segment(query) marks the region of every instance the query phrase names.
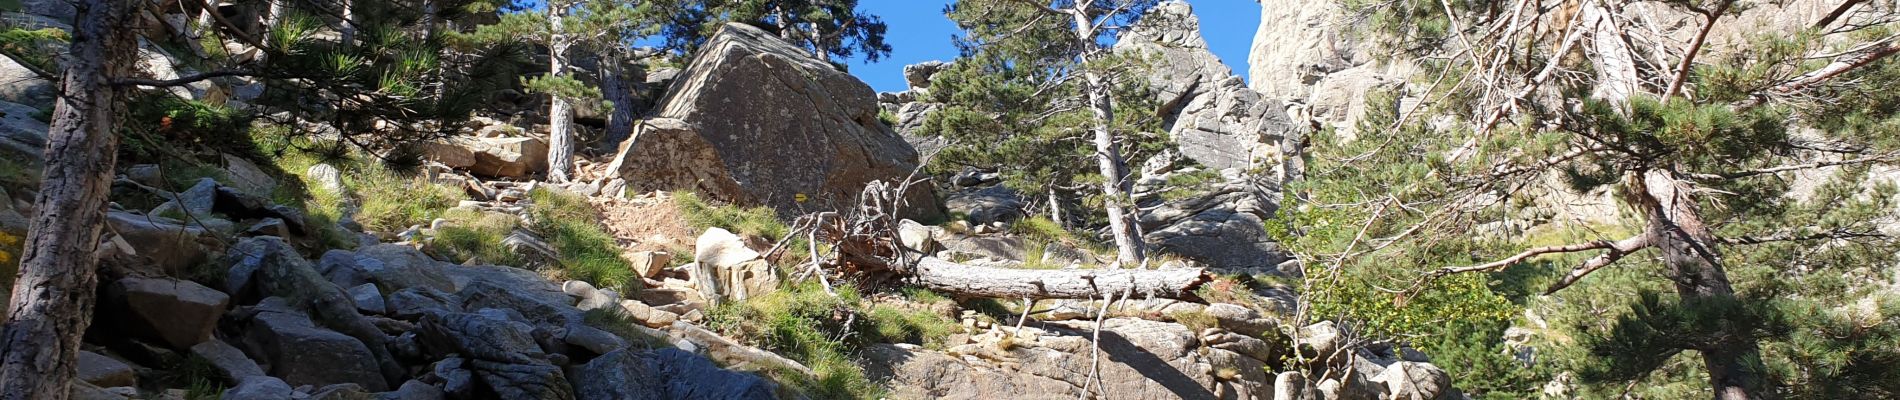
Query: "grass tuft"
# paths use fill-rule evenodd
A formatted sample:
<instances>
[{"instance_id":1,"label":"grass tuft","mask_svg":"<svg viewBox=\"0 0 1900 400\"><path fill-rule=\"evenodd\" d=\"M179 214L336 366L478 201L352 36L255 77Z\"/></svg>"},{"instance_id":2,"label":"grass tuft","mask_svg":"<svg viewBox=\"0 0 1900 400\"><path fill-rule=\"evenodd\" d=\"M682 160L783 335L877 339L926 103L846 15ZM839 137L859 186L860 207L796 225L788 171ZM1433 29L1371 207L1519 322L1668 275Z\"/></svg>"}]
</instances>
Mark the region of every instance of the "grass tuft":
<instances>
[{"instance_id":1,"label":"grass tuft","mask_svg":"<svg viewBox=\"0 0 1900 400\"><path fill-rule=\"evenodd\" d=\"M726 205L713 205L692 192L681 191L672 193L672 197L691 226L696 230L703 231L708 228L715 227L723 228L738 234L758 237L774 242L783 239L789 232L789 227L779 219L775 211L765 206L748 208Z\"/></svg>"}]
</instances>

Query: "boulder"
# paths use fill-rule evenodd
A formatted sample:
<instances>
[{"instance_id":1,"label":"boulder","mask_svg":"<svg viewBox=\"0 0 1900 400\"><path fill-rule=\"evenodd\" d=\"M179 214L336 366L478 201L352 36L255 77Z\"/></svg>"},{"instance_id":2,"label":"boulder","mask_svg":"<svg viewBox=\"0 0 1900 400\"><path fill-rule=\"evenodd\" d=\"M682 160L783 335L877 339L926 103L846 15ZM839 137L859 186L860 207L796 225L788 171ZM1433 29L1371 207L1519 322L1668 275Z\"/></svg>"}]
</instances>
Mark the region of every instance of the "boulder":
<instances>
[{"instance_id":1,"label":"boulder","mask_svg":"<svg viewBox=\"0 0 1900 400\"><path fill-rule=\"evenodd\" d=\"M765 205L786 216L853 206L869 181L900 182L918 167L918 153L897 134L879 121L875 93L863 82L767 32L744 24L728 24L710 38L659 104L656 119L643 122L621 146L608 169L640 190L692 189L708 197L746 206ZM898 217L935 221L943 214L930 187L920 184L904 195L908 204Z\"/></svg>"},{"instance_id":2,"label":"boulder","mask_svg":"<svg viewBox=\"0 0 1900 400\"><path fill-rule=\"evenodd\" d=\"M764 400L775 399L776 385L755 375L724 370L705 359L678 349L667 348L649 352L639 352L629 349L610 352L572 370L574 388L577 399L619 399L624 400L647 399L707 400Z\"/></svg>"},{"instance_id":3,"label":"boulder","mask_svg":"<svg viewBox=\"0 0 1900 400\"><path fill-rule=\"evenodd\" d=\"M194 355L210 362L222 375L227 382L240 383L252 377L265 375L264 371L251 359L235 347L219 339L211 339L194 346L189 351Z\"/></svg>"},{"instance_id":4,"label":"boulder","mask_svg":"<svg viewBox=\"0 0 1900 400\"><path fill-rule=\"evenodd\" d=\"M408 380L396 390L389 392L383 394L381 398L387 400L443 400L446 396L445 391L434 385L429 384L416 380Z\"/></svg>"},{"instance_id":5,"label":"boulder","mask_svg":"<svg viewBox=\"0 0 1900 400\"><path fill-rule=\"evenodd\" d=\"M913 89L927 89L930 85L932 77L946 68L951 64L941 61L932 60L910 65L903 66L903 74L909 87Z\"/></svg>"},{"instance_id":6,"label":"boulder","mask_svg":"<svg viewBox=\"0 0 1900 400\"><path fill-rule=\"evenodd\" d=\"M122 387L137 386L137 374L132 366L122 361L103 355L87 351L79 351L77 359L77 369L75 378L82 382L103 388Z\"/></svg>"},{"instance_id":7,"label":"boulder","mask_svg":"<svg viewBox=\"0 0 1900 400\"><path fill-rule=\"evenodd\" d=\"M281 379L269 376L257 376L243 380L236 386L224 392L220 399L225 400L276 400L293 398L294 390L288 383Z\"/></svg>"},{"instance_id":8,"label":"boulder","mask_svg":"<svg viewBox=\"0 0 1900 400\"><path fill-rule=\"evenodd\" d=\"M951 212L965 215L968 222L972 224L983 225L998 222L1012 222L1026 215L1026 200L1014 190L998 185L979 189L962 190L952 193L946 200L946 205Z\"/></svg>"},{"instance_id":9,"label":"boulder","mask_svg":"<svg viewBox=\"0 0 1900 400\"><path fill-rule=\"evenodd\" d=\"M425 157L453 168L466 169L477 175L504 178L518 178L545 171L548 145L544 140L534 137L488 137L459 136L422 144Z\"/></svg>"},{"instance_id":10,"label":"boulder","mask_svg":"<svg viewBox=\"0 0 1900 400\"><path fill-rule=\"evenodd\" d=\"M636 273L643 277L651 278L659 276L670 264L672 260L672 254L664 251L641 251L629 253L625 257Z\"/></svg>"},{"instance_id":11,"label":"boulder","mask_svg":"<svg viewBox=\"0 0 1900 400\"><path fill-rule=\"evenodd\" d=\"M358 310L366 314L379 315L387 313L388 309L384 298L375 284L370 283L367 283L351 288L348 292L353 302Z\"/></svg>"},{"instance_id":12,"label":"boulder","mask_svg":"<svg viewBox=\"0 0 1900 400\"><path fill-rule=\"evenodd\" d=\"M229 303L229 298L226 294L190 281L162 278L152 278L132 276L114 281L107 289L105 307L101 310L104 315L104 324L123 333L148 335L175 349L188 349L209 339Z\"/></svg>"},{"instance_id":13,"label":"boulder","mask_svg":"<svg viewBox=\"0 0 1900 400\"><path fill-rule=\"evenodd\" d=\"M184 222L162 217L136 214L119 211L108 211L106 221L111 230L123 237L125 242L132 245L134 263L128 264L132 269L154 275L186 276L189 269L198 267L210 260L212 254L222 248L221 242L212 233L201 227L189 225Z\"/></svg>"},{"instance_id":14,"label":"boulder","mask_svg":"<svg viewBox=\"0 0 1900 400\"><path fill-rule=\"evenodd\" d=\"M228 154L221 154L225 164L226 175L231 181L233 186L240 190L250 194L259 195L269 195L276 187L277 181L251 161L246 159Z\"/></svg>"},{"instance_id":15,"label":"boulder","mask_svg":"<svg viewBox=\"0 0 1900 400\"><path fill-rule=\"evenodd\" d=\"M455 283L445 271L445 265L414 248L399 244L379 244L360 249L353 254L346 252L334 251L327 253L320 259L318 270L332 282L343 287L352 287L365 283L373 283L381 287L396 291L413 287L425 287L446 292L455 290Z\"/></svg>"},{"instance_id":16,"label":"boulder","mask_svg":"<svg viewBox=\"0 0 1900 400\"><path fill-rule=\"evenodd\" d=\"M403 376L402 368L389 353L389 337L369 319L358 313L357 307L346 291L328 281L282 239L273 237L253 237L239 242L227 256L227 264L233 265L227 284L239 289L232 296L242 300L247 296L274 297L281 305L276 307L307 314L305 319L327 330L353 339L369 352L375 371L381 371L382 380L363 386L374 391L385 390L384 382L397 380Z\"/></svg>"},{"instance_id":17,"label":"boulder","mask_svg":"<svg viewBox=\"0 0 1900 400\"><path fill-rule=\"evenodd\" d=\"M1452 391L1450 375L1432 364L1418 362L1402 361L1389 366L1377 376L1373 377L1370 381L1385 387L1389 399L1398 400L1434 400L1445 399Z\"/></svg>"},{"instance_id":18,"label":"boulder","mask_svg":"<svg viewBox=\"0 0 1900 400\"><path fill-rule=\"evenodd\" d=\"M21 160L25 164L36 168L44 164L42 148L44 148L49 129L48 124L33 117L39 110L33 107L6 101L0 101L0 154L15 160Z\"/></svg>"},{"instance_id":19,"label":"boulder","mask_svg":"<svg viewBox=\"0 0 1900 400\"><path fill-rule=\"evenodd\" d=\"M10 57L0 57L0 101L30 105L41 105L51 107L58 91L54 82L44 79Z\"/></svg>"},{"instance_id":20,"label":"boulder","mask_svg":"<svg viewBox=\"0 0 1900 400\"><path fill-rule=\"evenodd\" d=\"M309 316L292 308L280 298L272 298L261 304L245 330L243 339L249 354L264 365L269 375L280 378L292 385L325 385L335 383L355 383L373 391L387 390L387 384L378 367L377 358L365 344L350 336L317 326Z\"/></svg>"},{"instance_id":21,"label":"boulder","mask_svg":"<svg viewBox=\"0 0 1900 400\"><path fill-rule=\"evenodd\" d=\"M561 369L551 361L551 356L536 343L531 326L524 323L470 313L430 314L424 317L420 330L425 349L436 355L456 354L466 358L466 367L487 390L504 399L571 399L573 390Z\"/></svg>"},{"instance_id":22,"label":"boulder","mask_svg":"<svg viewBox=\"0 0 1900 400\"><path fill-rule=\"evenodd\" d=\"M411 287L391 293L386 299L386 307L391 317L403 319L415 319L427 314L434 313L463 312L459 300L450 294L427 287Z\"/></svg>"}]
</instances>

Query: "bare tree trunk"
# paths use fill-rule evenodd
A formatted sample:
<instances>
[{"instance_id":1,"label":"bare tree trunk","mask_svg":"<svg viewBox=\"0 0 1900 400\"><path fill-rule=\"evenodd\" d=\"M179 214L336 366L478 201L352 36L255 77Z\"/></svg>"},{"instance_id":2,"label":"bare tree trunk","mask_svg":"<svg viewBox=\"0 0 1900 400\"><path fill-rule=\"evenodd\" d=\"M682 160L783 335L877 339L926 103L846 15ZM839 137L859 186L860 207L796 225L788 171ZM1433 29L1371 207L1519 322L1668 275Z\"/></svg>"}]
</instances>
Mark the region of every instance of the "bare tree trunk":
<instances>
[{"instance_id":1,"label":"bare tree trunk","mask_svg":"<svg viewBox=\"0 0 1900 400\"><path fill-rule=\"evenodd\" d=\"M1102 186L1105 199L1104 203L1112 235L1118 249L1117 263L1125 267L1139 266L1145 257L1143 243L1135 230L1131 213L1124 208L1127 195L1131 190L1131 182L1125 179L1126 169L1125 161L1115 145L1110 125L1113 120L1113 113L1108 84L1098 73L1088 70L1089 52L1094 52L1096 46L1095 31L1085 11L1079 8L1069 11L1074 18L1076 38L1087 47L1081 59L1090 109L1094 117L1093 138L1099 170L1104 179Z\"/></svg>"},{"instance_id":2,"label":"bare tree trunk","mask_svg":"<svg viewBox=\"0 0 1900 400\"><path fill-rule=\"evenodd\" d=\"M421 0L419 24L423 28L422 38L426 41L434 38L436 34L438 17L440 10L439 0Z\"/></svg>"},{"instance_id":3,"label":"bare tree trunk","mask_svg":"<svg viewBox=\"0 0 1900 400\"><path fill-rule=\"evenodd\" d=\"M573 148L572 143L571 108L566 99L557 94L551 94L549 121L550 127L548 161L548 173L551 180L557 182L566 182L570 171ZM566 51L569 46L566 33L562 31L562 27L565 10L551 2L548 12L552 34L550 42L550 77L563 75L566 71Z\"/></svg>"},{"instance_id":4,"label":"bare tree trunk","mask_svg":"<svg viewBox=\"0 0 1900 400\"><path fill-rule=\"evenodd\" d=\"M919 286L935 291L957 295L1007 299L1074 299L1101 298L1120 293L1130 292L1143 297L1195 300L1194 290L1211 279L1202 269L1141 270L1137 269L1111 270L1068 269L1058 270L1032 270L988 267L960 264L932 257L925 257L918 262L911 279Z\"/></svg>"},{"instance_id":5,"label":"bare tree trunk","mask_svg":"<svg viewBox=\"0 0 1900 400\"><path fill-rule=\"evenodd\" d=\"M1675 174L1664 170L1650 170L1631 180L1640 179L1636 202L1647 216L1647 233L1660 252L1683 303L1703 301L1734 301L1734 292L1713 245L1714 237L1702 220L1693 195ZM1709 336L1720 338L1714 343L1698 343L1696 349L1702 354L1716 400L1751 400L1768 398L1769 394L1759 373L1764 369L1760 360L1758 342L1746 334L1745 321L1732 321L1722 326L1729 331Z\"/></svg>"},{"instance_id":6,"label":"bare tree trunk","mask_svg":"<svg viewBox=\"0 0 1900 400\"><path fill-rule=\"evenodd\" d=\"M78 16L70 44L71 60L66 66L45 152L46 165L3 331L0 331L0 399L67 399L77 370L76 359L82 335L89 323L97 284L95 249L99 243L116 149L115 119L121 112L121 96L111 79L129 75L130 55L134 54L132 0L86 0L75 2Z\"/></svg>"},{"instance_id":7,"label":"bare tree trunk","mask_svg":"<svg viewBox=\"0 0 1900 400\"><path fill-rule=\"evenodd\" d=\"M353 44L357 28L354 17L353 10L353 0L339 0L339 16L340 18L338 31L340 35L340 41L345 45Z\"/></svg>"},{"instance_id":8,"label":"bare tree trunk","mask_svg":"<svg viewBox=\"0 0 1900 400\"><path fill-rule=\"evenodd\" d=\"M1059 227L1067 229L1068 225L1062 209L1060 198L1053 184L1048 189L1048 198L1050 219Z\"/></svg>"},{"instance_id":9,"label":"bare tree trunk","mask_svg":"<svg viewBox=\"0 0 1900 400\"><path fill-rule=\"evenodd\" d=\"M1636 57L1629 45L1616 18L1616 12L1601 4L1592 4L1583 11L1586 25L1591 39L1592 50L1598 55L1591 59L1596 65L1598 80L1594 97L1617 100L1627 99L1641 90L1641 82L1635 64Z\"/></svg>"}]
</instances>

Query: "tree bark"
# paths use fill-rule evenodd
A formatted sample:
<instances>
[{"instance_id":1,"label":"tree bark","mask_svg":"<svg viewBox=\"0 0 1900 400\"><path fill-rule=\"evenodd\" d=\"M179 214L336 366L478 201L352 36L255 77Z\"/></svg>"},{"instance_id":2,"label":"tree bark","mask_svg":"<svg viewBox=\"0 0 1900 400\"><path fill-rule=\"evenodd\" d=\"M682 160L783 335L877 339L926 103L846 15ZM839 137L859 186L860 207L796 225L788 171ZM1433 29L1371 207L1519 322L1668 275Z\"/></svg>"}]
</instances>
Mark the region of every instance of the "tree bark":
<instances>
[{"instance_id":1,"label":"tree bark","mask_svg":"<svg viewBox=\"0 0 1900 400\"><path fill-rule=\"evenodd\" d=\"M620 67L617 57L603 57L602 62L610 65L602 65L601 86L604 97L614 105L610 113L604 140L599 146L609 148L617 146L631 136L637 116L633 110L638 106L636 97L632 93L632 83L623 79L622 75L629 72Z\"/></svg>"},{"instance_id":2,"label":"tree bark","mask_svg":"<svg viewBox=\"0 0 1900 400\"><path fill-rule=\"evenodd\" d=\"M349 45L353 44L357 29L353 12L353 0L339 0L338 4L339 8L339 25L338 29L341 43L345 45Z\"/></svg>"},{"instance_id":3,"label":"tree bark","mask_svg":"<svg viewBox=\"0 0 1900 400\"><path fill-rule=\"evenodd\" d=\"M1685 303L1699 301L1734 301L1734 292L1714 247L1714 236L1703 222L1692 192L1680 182L1684 180L1667 170L1651 170L1631 179L1642 189L1633 191L1637 197L1635 202L1647 218L1646 234L1650 236L1650 243L1659 249L1670 276L1675 283L1680 297ZM1713 334L1718 340L1712 343L1699 343L1696 349L1702 353L1715 400L1748 400L1769 398L1769 393L1759 372L1763 370L1759 356L1759 345L1746 331L1743 320L1723 325L1726 331Z\"/></svg>"},{"instance_id":4,"label":"tree bark","mask_svg":"<svg viewBox=\"0 0 1900 400\"><path fill-rule=\"evenodd\" d=\"M0 399L67 399L70 394L81 337L89 324L97 283L97 250L107 202L108 187L116 153L115 120L122 110L121 92L111 82L115 77L129 76L135 47L131 0L87 0L75 2L78 16L70 44L71 57L61 81L63 95L57 100L45 155L47 162L26 241L4 328L0 332Z\"/></svg>"},{"instance_id":5,"label":"tree bark","mask_svg":"<svg viewBox=\"0 0 1900 400\"><path fill-rule=\"evenodd\" d=\"M1140 265L1145 257L1144 244L1136 233L1131 213L1125 207L1126 194L1131 191L1131 182L1125 179L1126 171L1125 161L1115 145L1110 125L1113 120L1113 113L1108 84L1098 73L1088 70L1086 66L1090 62L1089 53L1096 51L1095 30L1085 11L1079 6L1069 11L1075 22L1075 32L1078 42L1083 43L1085 48L1080 60L1083 65L1084 83L1089 99L1089 107L1094 117L1093 138L1099 170L1104 179L1102 186L1105 199L1104 204L1111 232L1118 249L1117 262L1123 266L1131 267Z\"/></svg>"},{"instance_id":6,"label":"tree bark","mask_svg":"<svg viewBox=\"0 0 1900 400\"><path fill-rule=\"evenodd\" d=\"M1188 300L1197 300L1193 290L1212 279L1201 269L1142 270L1138 269L1077 269L1043 270L999 268L959 264L932 257L925 257L917 264L911 278L917 286L940 292L958 295L1007 299L1074 299L1101 298L1130 291L1138 296Z\"/></svg>"},{"instance_id":7,"label":"tree bark","mask_svg":"<svg viewBox=\"0 0 1900 400\"><path fill-rule=\"evenodd\" d=\"M418 24L423 28L422 39L425 41L431 40L435 37L437 30L438 15L440 11L439 0L422 0L420 10L421 13Z\"/></svg>"},{"instance_id":8,"label":"tree bark","mask_svg":"<svg viewBox=\"0 0 1900 400\"><path fill-rule=\"evenodd\" d=\"M550 95L548 170L550 180L557 182L566 182L570 171L573 148L572 143L571 106L558 92ZM548 13L550 21L550 77L560 76L566 72L566 50L569 46L567 36L562 27L565 10L556 3L550 3Z\"/></svg>"}]
</instances>

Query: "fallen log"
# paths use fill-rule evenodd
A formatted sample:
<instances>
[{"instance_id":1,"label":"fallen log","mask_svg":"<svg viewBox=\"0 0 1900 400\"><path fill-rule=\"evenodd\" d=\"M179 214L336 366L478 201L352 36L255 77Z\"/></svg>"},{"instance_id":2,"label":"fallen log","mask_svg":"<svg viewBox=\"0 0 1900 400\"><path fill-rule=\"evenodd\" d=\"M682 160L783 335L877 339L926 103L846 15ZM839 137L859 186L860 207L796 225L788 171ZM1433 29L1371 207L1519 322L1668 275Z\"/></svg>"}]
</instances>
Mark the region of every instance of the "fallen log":
<instances>
[{"instance_id":1,"label":"fallen log","mask_svg":"<svg viewBox=\"0 0 1900 400\"><path fill-rule=\"evenodd\" d=\"M953 295L1010 299L1072 299L1105 298L1110 295L1132 292L1134 296L1196 301L1194 290L1212 278L1201 268L1154 270L1130 269L1071 269L1049 270L999 268L961 264L926 256L911 270L911 283L924 288Z\"/></svg>"}]
</instances>

